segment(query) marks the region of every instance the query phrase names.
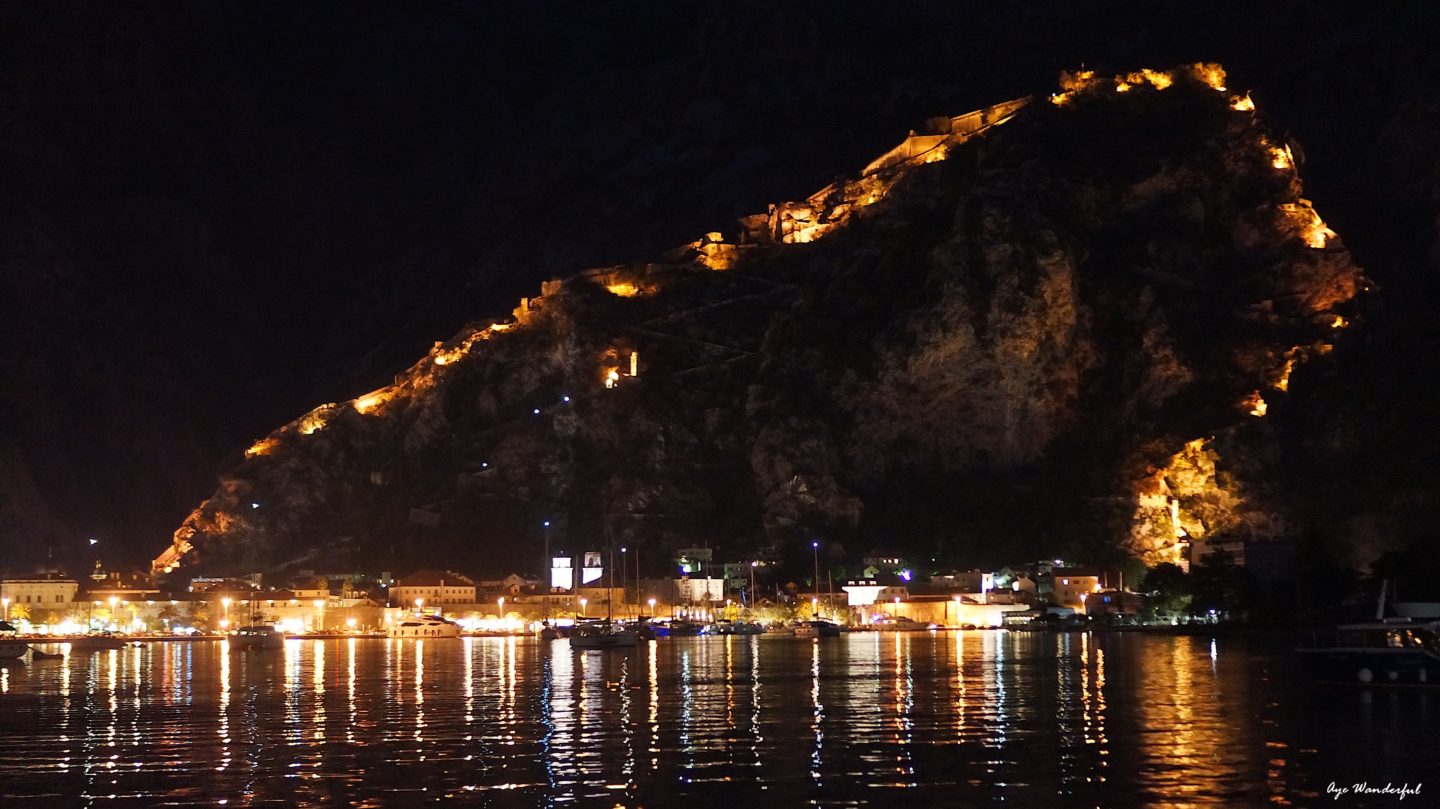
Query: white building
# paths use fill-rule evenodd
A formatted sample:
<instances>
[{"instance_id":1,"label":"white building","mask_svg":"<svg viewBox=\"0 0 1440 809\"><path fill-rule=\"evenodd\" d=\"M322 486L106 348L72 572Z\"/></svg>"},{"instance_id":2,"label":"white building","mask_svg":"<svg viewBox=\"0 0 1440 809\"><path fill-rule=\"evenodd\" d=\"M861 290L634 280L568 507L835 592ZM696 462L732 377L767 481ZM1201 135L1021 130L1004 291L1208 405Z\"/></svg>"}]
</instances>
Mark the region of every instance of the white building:
<instances>
[{"instance_id":1,"label":"white building","mask_svg":"<svg viewBox=\"0 0 1440 809\"><path fill-rule=\"evenodd\" d=\"M720 602L725 600L723 578L683 578L675 580L675 594L676 602L680 604L704 604L714 602Z\"/></svg>"},{"instance_id":2,"label":"white building","mask_svg":"<svg viewBox=\"0 0 1440 809\"><path fill-rule=\"evenodd\" d=\"M909 600L908 588L900 581L886 583L876 578L865 578L847 581L841 588L847 594L849 606L856 607L870 606L878 603L890 603L896 598L903 600Z\"/></svg>"},{"instance_id":3,"label":"white building","mask_svg":"<svg viewBox=\"0 0 1440 809\"><path fill-rule=\"evenodd\" d=\"M38 617L38 611L68 611L74 603L79 586L77 580L53 576L37 576L30 578L14 578L0 579L0 601L4 601L7 607L25 605L32 616Z\"/></svg>"}]
</instances>

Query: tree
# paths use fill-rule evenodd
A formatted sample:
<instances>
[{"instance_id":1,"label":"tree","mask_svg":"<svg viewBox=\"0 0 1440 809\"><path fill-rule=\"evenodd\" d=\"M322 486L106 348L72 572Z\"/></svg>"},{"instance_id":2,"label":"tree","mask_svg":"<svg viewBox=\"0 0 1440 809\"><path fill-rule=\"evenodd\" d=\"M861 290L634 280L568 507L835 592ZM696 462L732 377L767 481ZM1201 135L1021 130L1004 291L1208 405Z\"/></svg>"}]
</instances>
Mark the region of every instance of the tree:
<instances>
[{"instance_id":1,"label":"tree","mask_svg":"<svg viewBox=\"0 0 1440 809\"><path fill-rule=\"evenodd\" d=\"M168 629L173 629L181 617L181 612L174 603L167 603L162 606L158 613L158 617L163 625Z\"/></svg>"},{"instance_id":2,"label":"tree","mask_svg":"<svg viewBox=\"0 0 1440 809\"><path fill-rule=\"evenodd\" d=\"M8 614L9 620L13 622L28 621L31 616L31 610L29 604L17 604L9 605Z\"/></svg>"},{"instance_id":3,"label":"tree","mask_svg":"<svg viewBox=\"0 0 1440 809\"><path fill-rule=\"evenodd\" d=\"M1242 617L1251 602L1254 588L1250 577L1245 570L1234 563L1227 553L1213 553L1204 557L1198 565L1193 566L1190 578L1192 596L1190 612L1196 615L1207 615L1212 613L1222 618Z\"/></svg>"},{"instance_id":4,"label":"tree","mask_svg":"<svg viewBox=\"0 0 1440 809\"><path fill-rule=\"evenodd\" d=\"M189 611L189 619L191 623L195 628L204 630L209 629L210 615L210 609L209 602L193 602Z\"/></svg>"},{"instance_id":5,"label":"tree","mask_svg":"<svg viewBox=\"0 0 1440 809\"><path fill-rule=\"evenodd\" d=\"M1189 578L1183 569L1173 563L1160 563L1146 573L1140 589L1146 594L1145 606L1146 618L1153 618L1162 615L1172 615L1183 611L1191 599L1191 587Z\"/></svg>"}]
</instances>

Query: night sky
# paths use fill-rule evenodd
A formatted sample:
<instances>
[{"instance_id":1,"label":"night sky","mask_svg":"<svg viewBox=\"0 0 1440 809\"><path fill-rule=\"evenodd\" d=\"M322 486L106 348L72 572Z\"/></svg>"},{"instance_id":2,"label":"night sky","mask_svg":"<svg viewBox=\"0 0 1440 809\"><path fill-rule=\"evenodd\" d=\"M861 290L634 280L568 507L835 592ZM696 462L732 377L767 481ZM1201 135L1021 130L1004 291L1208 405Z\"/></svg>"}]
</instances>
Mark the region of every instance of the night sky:
<instances>
[{"instance_id":1,"label":"night sky","mask_svg":"<svg viewBox=\"0 0 1440 809\"><path fill-rule=\"evenodd\" d=\"M5 567L24 569L52 546L62 560L83 562L92 535L113 565L146 562L252 440L316 405L368 391L469 320L504 313L542 280L609 263L645 258L782 199L795 199L860 166L926 120L1053 87L1058 71L1085 65L1108 71L1216 60L1304 145L1307 192L1383 291L1349 382L1385 405L1394 436L1417 435L1396 467L1428 469L1440 328L1429 314L1439 278L1440 13L1427 3L1397 4L1382 13L1352 3L1188 4L1181 10L1133 4L725 4L633 3L462 4L60 3L7 2L0 6L0 532Z\"/></svg>"}]
</instances>

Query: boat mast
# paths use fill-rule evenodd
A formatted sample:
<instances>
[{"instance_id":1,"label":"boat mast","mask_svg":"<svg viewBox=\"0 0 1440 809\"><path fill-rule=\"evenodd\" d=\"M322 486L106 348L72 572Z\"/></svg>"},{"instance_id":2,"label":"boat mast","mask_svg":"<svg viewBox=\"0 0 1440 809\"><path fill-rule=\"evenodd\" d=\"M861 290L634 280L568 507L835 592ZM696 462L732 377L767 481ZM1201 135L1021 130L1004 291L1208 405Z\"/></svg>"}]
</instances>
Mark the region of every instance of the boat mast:
<instances>
[{"instance_id":1,"label":"boat mast","mask_svg":"<svg viewBox=\"0 0 1440 809\"><path fill-rule=\"evenodd\" d=\"M607 555L605 576L607 592L606 602L607 606L607 626L611 623L613 616L613 594L614 558L613 541L610 528L609 511L610 502L608 496L605 501L603 534L605 538Z\"/></svg>"},{"instance_id":2,"label":"boat mast","mask_svg":"<svg viewBox=\"0 0 1440 809\"><path fill-rule=\"evenodd\" d=\"M543 554L541 571L542 621L548 623L548 617L549 597L552 592L551 580L549 540L549 520L544 520L542 525L543 543Z\"/></svg>"}]
</instances>

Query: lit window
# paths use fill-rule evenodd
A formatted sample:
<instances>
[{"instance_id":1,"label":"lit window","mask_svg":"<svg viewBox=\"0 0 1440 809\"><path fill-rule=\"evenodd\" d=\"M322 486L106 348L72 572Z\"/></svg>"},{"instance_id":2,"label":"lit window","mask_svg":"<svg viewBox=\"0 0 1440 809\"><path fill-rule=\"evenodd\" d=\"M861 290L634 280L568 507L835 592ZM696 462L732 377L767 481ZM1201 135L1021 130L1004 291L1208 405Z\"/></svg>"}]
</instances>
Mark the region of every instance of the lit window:
<instances>
[{"instance_id":1,"label":"lit window","mask_svg":"<svg viewBox=\"0 0 1440 809\"><path fill-rule=\"evenodd\" d=\"M1062 585L1069 586L1070 582L1068 578L1066 579L1062 579Z\"/></svg>"}]
</instances>

